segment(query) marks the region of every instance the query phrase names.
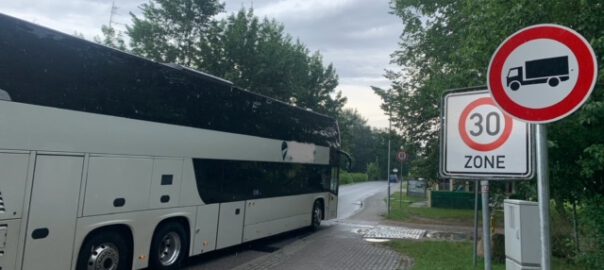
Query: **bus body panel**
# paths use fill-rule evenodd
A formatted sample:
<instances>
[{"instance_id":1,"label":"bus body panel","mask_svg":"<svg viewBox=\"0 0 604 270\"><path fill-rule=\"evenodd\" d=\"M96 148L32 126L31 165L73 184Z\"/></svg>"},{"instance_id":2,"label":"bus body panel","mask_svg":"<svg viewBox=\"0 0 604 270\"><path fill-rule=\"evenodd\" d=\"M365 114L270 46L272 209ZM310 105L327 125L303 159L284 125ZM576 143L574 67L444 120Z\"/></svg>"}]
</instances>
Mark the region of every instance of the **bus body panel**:
<instances>
[{"instance_id":1,"label":"bus body panel","mask_svg":"<svg viewBox=\"0 0 604 270\"><path fill-rule=\"evenodd\" d=\"M23 153L0 153L0 221L10 219L22 218L22 213L26 188L26 184L29 161L29 154Z\"/></svg>"},{"instance_id":2,"label":"bus body panel","mask_svg":"<svg viewBox=\"0 0 604 270\"><path fill-rule=\"evenodd\" d=\"M193 128L125 118L67 110L0 100L0 125L7 128L0 129L0 149L8 149L87 153L136 156L156 156L182 158L187 157L234 160L245 160L292 163L302 163L295 158L283 160L282 145L284 141L239 134ZM315 151L314 160L305 160L305 164L329 164L329 147L313 146Z\"/></svg>"},{"instance_id":3,"label":"bus body panel","mask_svg":"<svg viewBox=\"0 0 604 270\"><path fill-rule=\"evenodd\" d=\"M153 164L153 169L148 208L152 209L159 208L166 208L179 206L182 180L183 159L155 158Z\"/></svg>"},{"instance_id":4,"label":"bus body panel","mask_svg":"<svg viewBox=\"0 0 604 270\"><path fill-rule=\"evenodd\" d=\"M153 159L144 157L134 157L92 156L89 163L88 174L86 189L84 211L84 216L107 214L122 212L127 212L148 209L153 165Z\"/></svg>"},{"instance_id":5,"label":"bus body panel","mask_svg":"<svg viewBox=\"0 0 604 270\"><path fill-rule=\"evenodd\" d=\"M35 171L25 244L25 250L23 264L23 269L69 269L73 251L74 232L76 225L77 209L83 165L83 157L71 156L60 156L38 155L36 159Z\"/></svg>"},{"instance_id":6,"label":"bus body panel","mask_svg":"<svg viewBox=\"0 0 604 270\"><path fill-rule=\"evenodd\" d=\"M326 220L330 219L334 219L337 218L338 198L337 196L332 193L329 193L327 197L329 198L325 201L326 206L325 213L325 218Z\"/></svg>"},{"instance_id":7,"label":"bus body panel","mask_svg":"<svg viewBox=\"0 0 604 270\"><path fill-rule=\"evenodd\" d=\"M216 249L219 249L236 245L241 244L242 242L243 229L245 213L245 201L237 201L239 202L220 203L218 229L218 233L216 243Z\"/></svg>"},{"instance_id":8,"label":"bus body panel","mask_svg":"<svg viewBox=\"0 0 604 270\"><path fill-rule=\"evenodd\" d=\"M197 216L195 228L195 234L194 241L191 246L192 248L191 255L196 255L207 252L212 251L216 249L216 242L218 226L219 204L211 204L209 205L204 205L197 207Z\"/></svg>"},{"instance_id":9,"label":"bus body panel","mask_svg":"<svg viewBox=\"0 0 604 270\"><path fill-rule=\"evenodd\" d=\"M320 199L325 201L326 193L320 194L306 194L290 196L271 198L252 200L247 201L243 241L250 241L292 230L308 226L311 224L311 215L314 201Z\"/></svg>"}]
</instances>

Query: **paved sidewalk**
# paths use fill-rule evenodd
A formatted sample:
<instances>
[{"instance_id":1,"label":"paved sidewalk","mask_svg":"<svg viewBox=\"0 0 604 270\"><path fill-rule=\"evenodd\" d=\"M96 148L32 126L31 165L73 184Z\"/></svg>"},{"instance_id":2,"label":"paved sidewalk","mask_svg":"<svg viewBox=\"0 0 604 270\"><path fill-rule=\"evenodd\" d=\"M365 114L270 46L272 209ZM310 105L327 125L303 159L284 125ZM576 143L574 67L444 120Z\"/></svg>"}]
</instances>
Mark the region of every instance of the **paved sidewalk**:
<instances>
[{"instance_id":1,"label":"paved sidewalk","mask_svg":"<svg viewBox=\"0 0 604 270\"><path fill-rule=\"evenodd\" d=\"M405 270L410 264L410 259L405 257L381 244L372 243L365 240L369 232L378 236L382 233L391 234L398 233L407 235L411 238L415 238L424 233L418 230L410 230L403 232L389 231L387 226L379 226L385 207L384 198L386 193L379 193L372 196L365 201L363 209L348 219L325 222L320 231L306 236L272 253L241 265L233 270L254 270L269 269L292 270Z\"/></svg>"},{"instance_id":2,"label":"paved sidewalk","mask_svg":"<svg viewBox=\"0 0 604 270\"><path fill-rule=\"evenodd\" d=\"M374 244L363 240L362 235L357 234L344 230L344 226L333 225L320 231L289 245L278 251L235 268L235 270L250 270L273 269L296 270L305 270L309 269L318 270L393 270L401 269L400 266L403 259L398 253L378 244Z\"/></svg>"}]
</instances>

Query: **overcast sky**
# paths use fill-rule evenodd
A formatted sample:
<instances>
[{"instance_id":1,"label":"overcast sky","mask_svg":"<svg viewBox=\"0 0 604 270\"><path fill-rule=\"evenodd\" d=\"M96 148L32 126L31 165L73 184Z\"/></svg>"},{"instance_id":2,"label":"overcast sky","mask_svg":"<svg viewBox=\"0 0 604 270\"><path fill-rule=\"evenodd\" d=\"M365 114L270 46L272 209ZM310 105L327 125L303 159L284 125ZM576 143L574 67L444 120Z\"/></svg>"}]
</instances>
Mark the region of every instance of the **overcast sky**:
<instances>
[{"instance_id":1,"label":"overcast sky","mask_svg":"<svg viewBox=\"0 0 604 270\"><path fill-rule=\"evenodd\" d=\"M253 4L256 15L275 19L284 24L286 32L299 39L314 51L319 50L324 57L325 64L333 63L340 77L339 88L348 99L347 107L357 109L372 126L382 128L388 125L386 117L379 107L380 99L371 90L370 85L388 88L388 81L383 78L384 70L396 68L389 65L390 54L397 48L398 37L402 30L402 23L396 16L389 14L389 0L232 0L223 1L226 5L227 13L235 12L243 7L248 8ZM108 24L111 11L112 0L18 0L16 1L0 1L0 12L71 34L80 33L90 40L100 34L101 25ZM113 19L118 29L130 23L129 12L139 13L138 6L147 0L115 0L115 4L118 8Z\"/></svg>"}]
</instances>

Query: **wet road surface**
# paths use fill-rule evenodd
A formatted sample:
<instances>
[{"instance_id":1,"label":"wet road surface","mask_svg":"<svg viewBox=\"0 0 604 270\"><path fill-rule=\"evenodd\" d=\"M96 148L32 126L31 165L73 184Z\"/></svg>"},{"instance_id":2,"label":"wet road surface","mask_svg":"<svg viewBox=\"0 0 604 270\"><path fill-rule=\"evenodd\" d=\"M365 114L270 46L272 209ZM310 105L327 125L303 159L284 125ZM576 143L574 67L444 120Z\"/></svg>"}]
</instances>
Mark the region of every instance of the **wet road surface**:
<instances>
[{"instance_id":1,"label":"wet road surface","mask_svg":"<svg viewBox=\"0 0 604 270\"><path fill-rule=\"evenodd\" d=\"M320 230L314 233L304 229L249 243L239 246L196 256L189 260L187 270L212 270L225 269L244 270L267 269L286 269L290 270L309 269L398 269L401 259L398 254L375 244L371 244L363 240L359 233L359 223L366 224L376 224L386 207L383 199L386 195L387 183L383 182L370 182L341 186L339 192L338 219L324 222ZM392 184L391 188L394 189L396 184Z\"/></svg>"}]
</instances>

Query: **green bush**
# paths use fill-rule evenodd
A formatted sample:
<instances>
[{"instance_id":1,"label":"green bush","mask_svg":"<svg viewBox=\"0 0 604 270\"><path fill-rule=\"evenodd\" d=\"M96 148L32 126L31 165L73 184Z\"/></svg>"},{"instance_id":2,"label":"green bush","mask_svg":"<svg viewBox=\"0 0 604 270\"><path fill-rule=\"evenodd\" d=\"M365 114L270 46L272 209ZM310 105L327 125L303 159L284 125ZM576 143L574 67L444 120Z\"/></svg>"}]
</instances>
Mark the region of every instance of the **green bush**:
<instances>
[{"instance_id":1,"label":"green bush","mask_svg":"<svg viewBox=\"0 0 604 270\"><path fill-rule=\"evenodd\" d=\"M343 185L353 183L353 179L351 174L345 171L341 171L340 174L340 184Z\"/></svg>"},{"instance_id":2,"label":"green bush","mask_svg":"<svg viewBox=\"0 0 604 270\"><path fill-rule=\"evenodd\" d=\"M604 196L600 195L597 195L585 203L581 216L581 220L585 228L584 237L582 237L581 249L582 253L579 257L579 260L589 266L589 269L604 269Z\"/></svg>"},{"instance_id":3,"label":"green bush","mask_svg":"<svg viewBox=\"0 0 604 270\"><path fill-rule=\"evenodd\" d=\"M367 174L363 173L352 173L345 171L342 170L340 173L340 184L342 185L354 183L364 182L368 181L368 177Z\"/></svg>"},{"instance_id":4,"label":"green bush","mask_svg":"<svg viewBox=\"0 0 604 270\"><path fill-rule=\"evenodd\" d=\"M367 165L367 175L369 180L379 180L380 176L379 169L379 165L376 163L372 162Z\"/></svg>"},{"instance_id":5,"label":"green bush","mask_svg":"<svg viewBox=\"0 0 604 270\"><path fill-rule=\"evenodd\" d=\"M352 173L353 182L356 183L360 182L364 182L368 181L368 175L365 173Z\"/></svg>"}]
</instances>

